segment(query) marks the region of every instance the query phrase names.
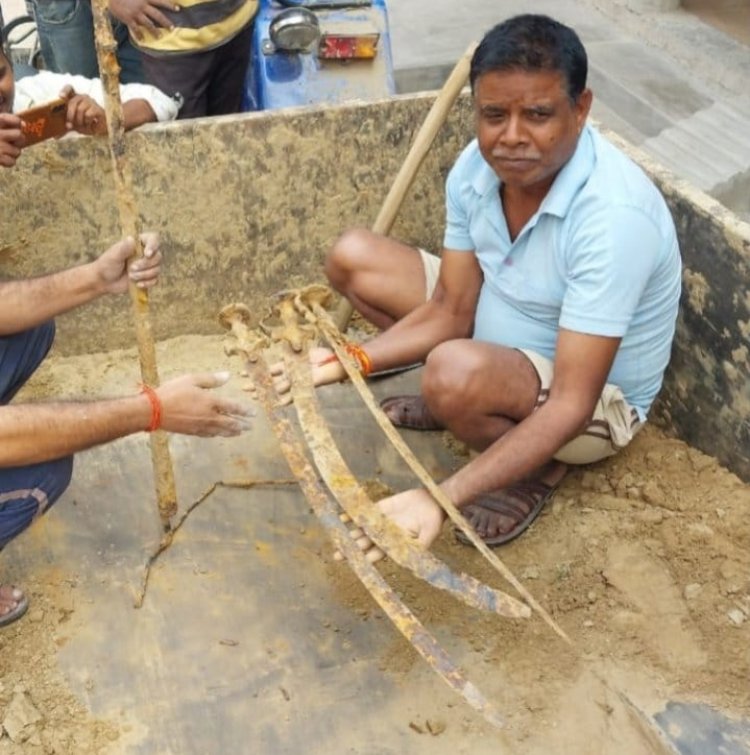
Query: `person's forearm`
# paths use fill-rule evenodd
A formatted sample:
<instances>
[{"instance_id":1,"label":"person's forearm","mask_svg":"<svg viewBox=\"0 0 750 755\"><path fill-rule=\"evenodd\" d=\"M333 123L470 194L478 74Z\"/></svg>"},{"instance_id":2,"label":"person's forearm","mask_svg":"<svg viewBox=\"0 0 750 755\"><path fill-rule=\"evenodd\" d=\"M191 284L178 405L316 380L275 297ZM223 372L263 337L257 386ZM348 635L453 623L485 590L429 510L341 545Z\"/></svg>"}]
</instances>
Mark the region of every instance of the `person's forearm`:
<instances>
[{"instance_id":1,"label":"person's forearm","mask_svg":"<svg viewBox=\"0 0 750 755\"><path fill-rule=\"evenodd\" d=\"M428 301L381 334L366 343L365 348L372 362L374 372L424 360L433 348L444 341L470 336L473 323L473 319L465 314L451 312L434 301Z\"/></svg>"},{"instance_id":2,"label":"person's forearm","mask_svg":"<svg viewBox=\"0 0 750 755\"><path fill-rule=\"evenodd\" d=\"M91 265L86 264L57 273L33 279L0 282L0 336L18 333L47 321L67 311L96 298L103 293L102 284Z\"/></svg>"},{"instance_id":3,"label":"person's forearm","mask_svg":"<svg viewBox=\"0 0 750 755\"><path fill-rule=\"evenodd\" d=\"M123 105L123 124L126 131L136 128L146 123L157 121L154 111L146 100L142 99L134 99L125 102Z\"/></svg>"},{"instance_id":4,"label":"person's forearm","mask_svg":"<svg viewBox=\"0 0 750 755\"><path fill-rule=\"evenodd\" d=\"M456 473L441 483L441 488L458 508L469 503L480 494L506 487L530 475L552 459L563 446L583 431L589 418L588 413L579 406L553 402L551 398L547 403L516 426Z\"/></svg>"},{"instance_id":5,"label":"person's forearm","mask_svg":"<svg viewBox=\"0 0 750 755\"><path fill-rule=\"evenodd\" d=\"M82 450L146 429L151 418L151 405L145 395L135 395L127 398L79 403L22 404L0 407L0 467L21 466L61 458Z\"/></svg>"}]
</instances>

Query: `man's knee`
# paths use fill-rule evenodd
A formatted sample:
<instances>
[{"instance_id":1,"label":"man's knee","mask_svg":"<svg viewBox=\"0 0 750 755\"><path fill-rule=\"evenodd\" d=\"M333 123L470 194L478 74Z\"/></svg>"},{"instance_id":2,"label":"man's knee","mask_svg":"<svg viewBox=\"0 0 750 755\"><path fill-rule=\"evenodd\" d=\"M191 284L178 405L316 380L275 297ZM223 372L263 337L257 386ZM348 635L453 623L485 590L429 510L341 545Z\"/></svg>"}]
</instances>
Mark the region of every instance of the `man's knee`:
<instances>
[{"instance_id":1,"label":"man's knee","mask_svg":"<svg viewBox=\"0 0 750 755\"><path fill-rule=\"evenodd\" d=\"M22 332L6 336L0 337L0 403L8 403L39 366L51 348L55 334L55 325L53 320Z\"/></svg>"},{"instance_id":2,"label":"man's knee","mask_svg":"<svg viewBox=\"0 0 750 755\"><path fill-rule=\"evenodd\" d=\"M43 514L58 500L69 485L72 477L73 463L73 455L61 459L23 467L0 470L0 549L29 527L36 518Z\"/></svg>"},{"instance_id":3,"label":"man's knee","mask_svg":"<svg viewBox=\"0 0 750 755\"><path fill-rule=\"evenodd\" d=\"M47 474L45 482L48 498L47 508L55 503L68 487L71 481L74 463L74 456L70 455L47 463Z\"/></svg>"},{"instance_id":4,"label":"man's knee","mask_svg":"<svg viewBox=\"0 0 750 755\"><path fill-rule=\"evenodd\" d=\"M442 343L431 351L425 363L425 369L422 380L422 394L431 412L438 418L444 421L457 413L464 415L471 410L471 396L476 387L477 378L482 368L482 361L476 351L470 347L473 342L469 339L457 339Z\"/></svg>"},{"instance_id":5,"label":"man's knee","mask_svg":"<svg viewBox=\"0 0 750 755\"><path fill-rule=\"evenodd\" d=\"M326 257L324 267L325 273L332 286L339 290L348 283L353 273L366 267L368 258L372 256L373 240L371 232L365 229L355 228L345 232L336 240Z\"/></svg>"},{"instance_id":6,"label":"man's knee","mask_svg":"<svg viewBox=\"0 0 750 755\"><path fill-rule=\"evenodd\" d=\"M37 327L38 337L44 357L47 354L51 347L55 337L56 331L56 327L54 319L41 324Z\"/></svg>"}]
</instances>

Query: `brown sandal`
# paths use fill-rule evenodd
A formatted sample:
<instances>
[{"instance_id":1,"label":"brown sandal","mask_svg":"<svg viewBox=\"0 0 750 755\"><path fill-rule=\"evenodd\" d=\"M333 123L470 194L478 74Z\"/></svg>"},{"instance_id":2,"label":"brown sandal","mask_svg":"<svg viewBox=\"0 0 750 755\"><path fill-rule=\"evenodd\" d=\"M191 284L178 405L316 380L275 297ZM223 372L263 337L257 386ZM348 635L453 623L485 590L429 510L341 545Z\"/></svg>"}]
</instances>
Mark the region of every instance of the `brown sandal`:
<instances>
[{"instance_id":1,"label":"brown sandal","mask_svg":"<svg viewBox=\"0 0 750 755\"><path fill-rule=\"evenodd\" d=\"M385 398L380 404L381 408L391 421L394 426L407 429L427 431L445 429L442 425L432 416L421 395L402 395Z\"/></svg>"},{"instance_id":2,"label":"brown sandal","mask_svg":"<svg viewBox=\"0 0 750 755\"><path fill-rule=\"evenodd\" d=\"M508 543L523 533L536 519L546 504L554 495L558 485L551 486L539 481L523 481L506 488L479 496L474 502L463 507L461 511L472 527L488 546L495 547ZM455 535L461 543L472 544L463 532L456 530ZM504 526L500 532L499 520L509 520L513 523L509 530Z\"/></svg>"}]
</instances>

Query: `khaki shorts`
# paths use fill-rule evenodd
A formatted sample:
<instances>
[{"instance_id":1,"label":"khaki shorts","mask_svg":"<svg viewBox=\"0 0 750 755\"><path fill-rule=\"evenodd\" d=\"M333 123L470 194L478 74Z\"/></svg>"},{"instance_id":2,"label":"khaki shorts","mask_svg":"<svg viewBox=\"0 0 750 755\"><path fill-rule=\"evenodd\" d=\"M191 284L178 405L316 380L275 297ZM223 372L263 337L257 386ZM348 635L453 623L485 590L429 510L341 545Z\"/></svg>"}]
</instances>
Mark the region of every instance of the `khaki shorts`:
<instances>
[{"instance_id":1,"label":"khaki shorts","mask_svg":"<svg viewBox=\"0 0 750 755\"><path fill-rule=\"evenodd\" d=\"M554 458L567 464L587 464L601 460L613 455L629 444L645 423L641 421L636 410L628 404L620 388L611 384L606 384L596 405L591 422L583 433L568 443L555 454ZM531 362L540 378L541 386L536 408L546 403L554 372L554 366L552 361L530 350L519 349Z\"/></svg>"},{"instance_id":2,"label":"khaki shorts","mask_svg":"<svg viewBox=\"0 0 750 755\"><path fill-rule=\"evenodd\" d=\"M426 293L425 300L429 300L432 296L439 276L440 262L440 257L426 251L420 248L419 251L423 264L425 276L425 289Z\"/></svg>"},{"instance_id":3,"label":"khaki shorts","mask_svg":"<svg viewBox=\"0 0 750 755\"><path fill-rule=\"evenodd\" d=\"M629 443L645 423L641 421L636 410L628 404L620 388L611 384L606 384L597 403L593 417L589 425L583 433L568 443L555 454L555 459L568 464L587 464L601 460L613 455ZM537 408L547 401L554 372L553 362L535 352L523 349L519 349L531 362L539 375L541 386ZM425 272L426 300L432 296L439 274L440 258L422 249L419 249Z\"/></svg>"}]
</instances>

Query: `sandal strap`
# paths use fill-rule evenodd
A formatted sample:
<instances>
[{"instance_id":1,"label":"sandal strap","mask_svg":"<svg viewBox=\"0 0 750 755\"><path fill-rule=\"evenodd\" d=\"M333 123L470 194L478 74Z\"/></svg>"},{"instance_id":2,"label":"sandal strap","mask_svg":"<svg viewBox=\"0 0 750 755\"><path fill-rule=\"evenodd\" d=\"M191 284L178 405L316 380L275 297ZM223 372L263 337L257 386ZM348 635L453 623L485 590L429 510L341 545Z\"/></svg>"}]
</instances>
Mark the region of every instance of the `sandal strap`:
<instances>
[{"instance_id":1,"label":"sandal strap","mask_svg":"<svg viewBox=\"0 0 750 755\"><path fill-rule=\"evenodd\" d=\"M505 488L480 495L471 503L464 507L463 513L470 523L483 513L496 514L510 519L513 525L508 531L501 535L483 538L491 548L509 542L526 530L537 517L557 488L536 480L526 480ZM465 544L471 543L460 530L456 530L456 537Z\"/></svg>"},{"instance_id":2,"label":"sandal strap","mask_svg":"<svg viewBox=\"0 0 750 755\"><path fill-rule=\"evenodd\" d=\"M479 496L473 503L486 509L518 519L522 519L529 515L537 505L551 493L554 488L544 483L533 481L523 481L504 489Z\"/></svg>"}]
</instances>

